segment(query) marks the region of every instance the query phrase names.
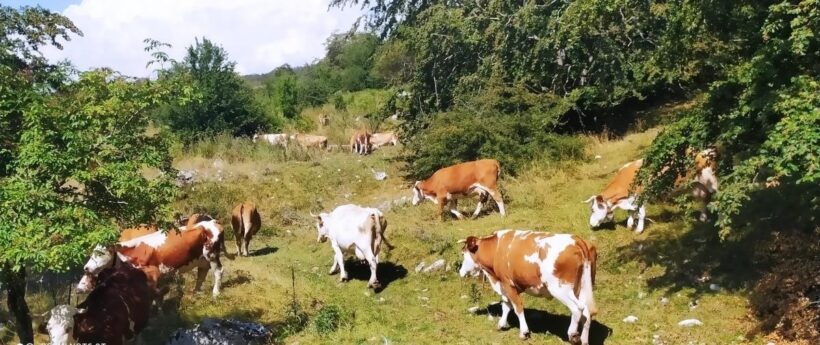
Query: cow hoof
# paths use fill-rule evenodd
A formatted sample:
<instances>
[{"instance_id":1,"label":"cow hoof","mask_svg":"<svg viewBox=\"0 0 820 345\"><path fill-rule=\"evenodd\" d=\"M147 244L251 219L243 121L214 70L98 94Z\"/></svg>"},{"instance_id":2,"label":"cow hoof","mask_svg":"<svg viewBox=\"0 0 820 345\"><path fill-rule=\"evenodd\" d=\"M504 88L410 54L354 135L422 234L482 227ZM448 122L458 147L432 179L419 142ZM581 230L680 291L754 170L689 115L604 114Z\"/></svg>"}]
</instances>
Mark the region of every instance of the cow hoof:
<instances>
[{"instance_id":1,"label":"cow hoof","mask_svg":"<svg viewBox=\"0 0 820 345\"><path fill-rule=\"evenodd\" d=\"M339 281L344 283L345 282L346 282L350 279L347 277L340 277L340 280Z\"/></svg>"},{"instance_id":2,"label":"cow hoof","mask_svg":"<svg viewBox=\"0 0 820 345\"><path fill-rule=\"evenodd\" d=\"M509 325L508 324L500 325L501 324L497 325L497 331L505 331L509 329Z\"/></svg>"},{"instance_id":3,"label":"cow hoof","mask_svg":"<svg viewBox=\"0 0 820 345\"><path fill-rule=\"evenodd\" d=\"M575 333L569 336L569 342L574 345L581 345L580 333Z\"/></svg>"},{"instance_id":4,"label":"cow hoof","mask_svg":"<svg viewBox=\"0 0 820 345\"><path fill-rule=\"evenodd\" d=\"M521 340L525 340L529 339L530 335L530 332L524 332L526 333L521 333L520 332L519 337Z\"/></svg>"},{"instance_id":5,"label":"cow hoof","mask_svg":"<svg viewBox=\"0 0 820 345\"><path fill-rule=\"evenodd\" d=\"M368 288L370 288L376 290L380 289L381 288L381 284L379 282L376 282L368 284Z\"/></svg>"}]
</instances>

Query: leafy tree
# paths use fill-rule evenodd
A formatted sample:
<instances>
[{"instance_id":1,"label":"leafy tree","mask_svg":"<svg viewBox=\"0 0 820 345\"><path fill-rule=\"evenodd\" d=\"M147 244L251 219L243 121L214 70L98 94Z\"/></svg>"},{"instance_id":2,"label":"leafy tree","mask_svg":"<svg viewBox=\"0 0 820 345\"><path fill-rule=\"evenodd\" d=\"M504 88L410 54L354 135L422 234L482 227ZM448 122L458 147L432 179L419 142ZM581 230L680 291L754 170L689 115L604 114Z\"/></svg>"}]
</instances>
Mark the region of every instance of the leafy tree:
<instances>
[{"instance_id":1,"label":"leafy tree","mask_svg":"<svg viewBox=\"0 0 820 345\"><path fill-rule=\"evenodd\" d=\"M189 85L195 96L195 101L182 104L171 103L166 106L160 118L169 127L187 141L227 132L235 136L247 136L270 128L271 124L266 118L260 105L253 96L252 91L235 72L235 63L228 60L227 52L207 39L197 39L194 44L188 47L186 57L181 61L171 61L171 67L160 71L160 80L171 85Z\"/></svg>"},{"instance_id":2,"label":"leafy tree","mask_svg":"<svg viewBox=\"0 0 820 345\"><path fill-rule=\"evenodd\" d=\"M276 111L280 115L289 119L295 119L299 114L299 97L296 78L295 74L289 65L285 65L275 70L273 79L269 80L266 85L266 89L269 97L271 98Z\"/></svg>"}]
</instances>

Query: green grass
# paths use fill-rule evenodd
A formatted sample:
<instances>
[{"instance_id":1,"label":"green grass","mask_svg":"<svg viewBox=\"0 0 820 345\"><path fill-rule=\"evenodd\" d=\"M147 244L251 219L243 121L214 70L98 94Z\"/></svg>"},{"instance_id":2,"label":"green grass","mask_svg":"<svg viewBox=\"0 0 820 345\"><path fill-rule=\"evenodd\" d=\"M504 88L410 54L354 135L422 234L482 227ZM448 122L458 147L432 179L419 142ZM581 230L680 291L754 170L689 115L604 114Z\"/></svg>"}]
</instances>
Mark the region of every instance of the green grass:
<instances>
[{"instance_id":1,"label":"green grass","mask_svg":"<svg viewBox=\"0 0 820 345\"><path fill-rule=\"evenodd\" d=\"M155 317L140 343L151 344L163 341L175 328L194 324L203 317L241 318L260 322L276 328L277 340L288 344L381 344L385 342L421 344L493 344L518 343L516 327L503 333L495 330L499 307L489 308L496 316L468 314L467 307L495 304L499 299L484 281L459 278L456 272L461 253L456 241L469 235L484 235L503 228L530 229L578 234L594 242L599 249L600 261L595 296L600 311L592 332L593 343L624 344L650 344L655 334L666 344L732 344L760 342L742 337L756 324L747 314L748 304L745 288L735 285L717 292L709 291L708 283L697 280L709 267L687 265L688 261L708 260L691 254L709 251L691 246L717 247L721 245L706 235L705 242L689 240L700 230L689 221L686 212L666 204L650 203L647 214L657 222L648 224L645 234L637 235L624 228L625 214L616 213L617 227L592 231L587 226L588 206L581 202L602 188L613 173L626 162L638 157L658 131L651 130L613 142L588 137L588 157L601 156L586 162L535 162L519 176L503 176L501 184L508 202L508 217L502 218L495 211L473 220L437 220L434 205L397 206L385 213L389 223L386 235L397 248L382 253L379 275L386 288L378 294L366 289L367 268L348 261L352 281L339 284L338 275L328 276L332 253L328 243L316 243L316 231L308 211L329 210L346 202L374 206L409 195L409 182L401 178L400 147L387 147L363 158L344 152L309 152L297 159L289 159L281 149L239 141L214 141L215 147L179 152L176 167L195 168L210 180L220 171L223 180L200 183L185 191L175 207L183 212L207 210L227 223L228 211L243 199L258 203L264 227L251 244L251 257L224 261L223 294L213 301L208 294L191 295L194 273L189 273L174 281L167 307L174 311ZM569 321L567 309L557 301L525 296L524 300L534 343L561 344ZM413 270L420 261L429 263L440 258L447 260L448 270L425 275ZM311 317L308 323L293 317L291 269L295 271L295 296L301 310ZM32 294L33 313L41 313L51 305L42 294ZM705 322L703 327L685 330L676 323L692 317ZM384 181L373 180L371 169L387 171L389 178ZM640 318L636 324L625 324L621 320L629 314ZM463 211L474 208L474 203L464 200L460 206ZM688 303L697 298L699 306L691 310ZM332 315L321 309L337 305ZM227 241L229 252L235 252L232 240ZM666 306L659 302L662 296L670 299Z\"/></svg>"}]
</instances>

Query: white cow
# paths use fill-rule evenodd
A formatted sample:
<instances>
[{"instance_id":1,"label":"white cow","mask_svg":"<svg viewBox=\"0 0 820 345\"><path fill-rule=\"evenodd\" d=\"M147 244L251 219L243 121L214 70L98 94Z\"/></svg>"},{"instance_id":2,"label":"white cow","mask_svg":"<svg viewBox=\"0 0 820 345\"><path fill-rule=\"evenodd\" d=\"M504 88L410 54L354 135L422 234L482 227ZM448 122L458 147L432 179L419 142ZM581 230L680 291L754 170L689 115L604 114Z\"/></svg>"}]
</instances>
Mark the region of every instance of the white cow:
<instances>
[{"instance_id":1,"label":"white cow","mask_svg":"<svg viewBox=\"0 0 820 345\"><path fill-rule=\"evenodd\" d=\"M330 213L322 213L313 216L317 219L318 242L324 242L330 239L335 255L329 274L334 274L340 271L340 281L347 281L348 275L344 265L344 254L352 251L361 260L366 260L370 266L371 274L368 284L369 288L377 289L381 286L377 279L377 272L378 256L382 241L389 248L394 248L383 235L388 223L379 209L361 207L356 205L348 204L337 207Z\"/></svg>"},{"instance_id":2,"label":"white cow","mask_svg":"<svg viewBox=\"0 0 820 345\"><path fill-rule=\"evenodd\" d=\"M272 145L280 145L286 148L288 143L289 138L288 134L284 133L278 134L264 134L260 135L255 133L253 137L253 142L256 143L259 138L267 142Z\"/></svg>"}]
</instances>

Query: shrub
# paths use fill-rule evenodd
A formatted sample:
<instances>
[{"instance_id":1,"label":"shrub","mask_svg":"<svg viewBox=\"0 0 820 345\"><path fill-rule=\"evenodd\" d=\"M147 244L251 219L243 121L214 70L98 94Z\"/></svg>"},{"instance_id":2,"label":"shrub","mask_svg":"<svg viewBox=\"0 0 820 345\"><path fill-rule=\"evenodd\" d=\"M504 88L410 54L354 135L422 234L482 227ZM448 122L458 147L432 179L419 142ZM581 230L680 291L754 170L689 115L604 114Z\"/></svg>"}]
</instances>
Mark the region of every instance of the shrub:
<instances>
[{"instance_id":1,"label":"shrub","mask_svg":"<svg viewBox=\"0 0 820 345\"><path fill-rule=\"evenodd\" d=\"M349 323L351 315L342 310L339 306L333 305L327 305L320 309L313 322L317 332L318 333L323 336L336 331L342 325Z\"/></svg>"}]
</instances>

